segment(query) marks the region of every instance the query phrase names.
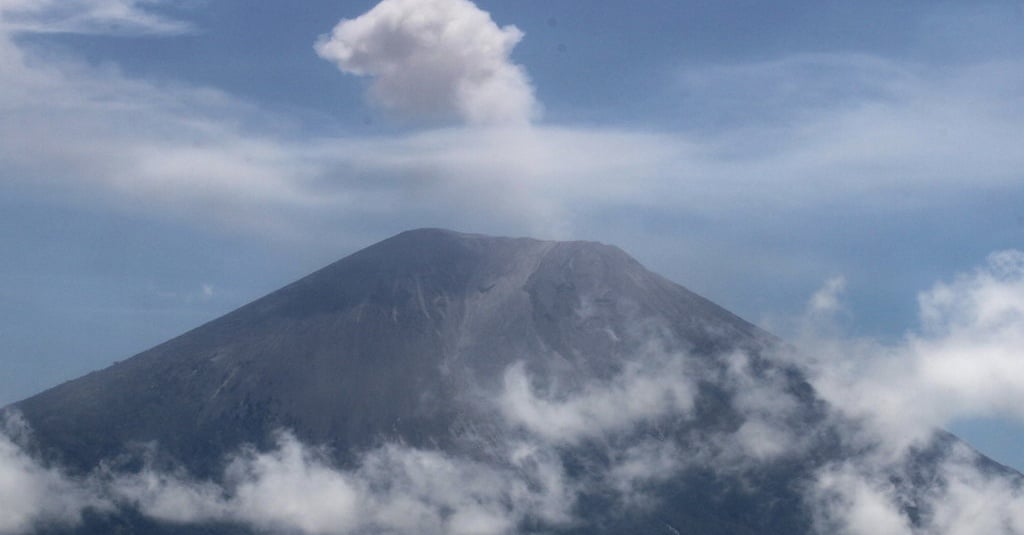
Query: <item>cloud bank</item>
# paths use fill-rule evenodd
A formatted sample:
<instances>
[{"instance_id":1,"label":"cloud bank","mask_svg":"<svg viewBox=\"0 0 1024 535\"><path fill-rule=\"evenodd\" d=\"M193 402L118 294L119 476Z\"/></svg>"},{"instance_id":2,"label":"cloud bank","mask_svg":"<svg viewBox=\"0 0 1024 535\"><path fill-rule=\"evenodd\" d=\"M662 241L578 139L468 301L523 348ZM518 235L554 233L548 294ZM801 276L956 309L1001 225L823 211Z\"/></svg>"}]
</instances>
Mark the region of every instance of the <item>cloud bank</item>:
<instances>
[{"instance_id":1,"label":"cloud bank","mask_svg":"<svg viewBox=\"0 0 1024 535\"><path fill-rule=\"evenodd\" d=\"M370 533L429 533L436 534L509 533L526 517L557 523L567 518L571 497L565 488L560 466L529 451L517 451L500 467L432 451L391 444L368 452L359 459L357 468L346 470L333 465L325 451L303 445L291 433L280 433L276 449L265 452L242 451L228 463L223 484L195 481L182 474L173 475L147 470L137 474L116 476L106 488L116 503L129 503L149 517L172 523L233 522L264 530L315 534Z\"/></svg>"},{"instance_id":2,"label":"cloud bank","mask_svg":"<svg viewBox=\"0 0 1024 535\"><path fill-rule=\"evenodd\" d=\"M840 287L832 279L809 303L812 322L799 343L806 354L819 392L835 406L855 417L867 417L892 444L912 442L933 428L947 426L959 419L973 417L1009 417L1024 421L1024 282L1024 253L1015 249L992 253L985 264L948 282L940 282L918 295L920 328L909 332L897 343L889 343L843 336L830 328L821 329L821 322L828 319L820 313L838 310Z\"/></svg>"},{"instance_id":3,"label":"cloud bank","mask_svg":"<svg viewBox=\"0 0 1024 535\"><path fill-rule=\"evenodd\" d=\"M1024 385L1024 253L1013 249L992 253L984 264L947 282L940 282L918 295L920 327L893 343L842 336L835 326L827 324L828 313L839 310L843 286L832 279L811 299L800 345L818 391L829 402L837 414L856 422L841 439L862 453L847 459L820 468L806 494L816 514L816 527L820 532L859 534L877 533L912 534L1024 533L1024 478L996 468L962 443L952 443L934 434L934 429L968 417L1006 417L1024 420L1021 401ZM938 463L935 471L923 475L918 464L922 456Z\"/></svg>"},{"instance_id":4,"label":"cloud bank","mask_svg":"<svg viewBox=\"0 0 1024 535\"><path fill-rule=\"evenodd\" d=\"M373 78L369 96L373 104L404 115L431 118L456 117L472 125L526 125L537 116L539 107L524 69L512 63L509 56L512 49L524 36L515 26L498 27L488 14L468 0L384 0L368 12L354 19L342 20L329 35L321 36L314 48L321 57L334 63L345 73Z\"/></svg>"}]
</instances>

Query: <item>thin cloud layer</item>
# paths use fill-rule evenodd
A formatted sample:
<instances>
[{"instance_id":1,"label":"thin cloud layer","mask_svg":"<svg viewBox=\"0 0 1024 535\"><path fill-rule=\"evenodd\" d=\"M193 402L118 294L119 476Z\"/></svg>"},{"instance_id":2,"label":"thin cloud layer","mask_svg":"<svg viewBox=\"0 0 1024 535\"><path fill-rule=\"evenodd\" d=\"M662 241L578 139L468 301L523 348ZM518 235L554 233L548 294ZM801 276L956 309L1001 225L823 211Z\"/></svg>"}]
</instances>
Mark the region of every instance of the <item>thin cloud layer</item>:
<instances>
[{"instance_id":1,"label":"thin cloud layer","mask_svg":"<svg viewBox=\"0 0 1024 535\"><path fill-rule=\"evenodd\" d=\"M509 63L508 52L520 35L511 28L500 28L472 3L460 1L386 1L361 17L343 22L317 46L376 79L403 106L426 105L401 98L433 98L430 107L449 111L475 126L368 137L285 136L276 125L287 122L229 94L208 88L152 83L51 53L43 54L13 38L14 27L0 25L0 108L7 110L0 126L0 177L19 193L53 200L86 199L92 204L172 218L203 226L297 239L365 220L387 221L399 228L426 223L563 237L578 235L581 225L596 235L615 230L604 214L635 210L753 226L765 221L798 232L822 203L883 210L909 195L915 205L941 204L979 192L1014 188L1024 157L1013 142L1024 136L1023 69L1017 61L929 68L881 58L837 54L691 69L679 84L682 90L702 97L707 113L732 107L711 97L757 87L777 101L784 121L764 121L754 112L748 122L714 129L670 132L641 129L524 124L537 105L520 67ZM90 21L116 12L143 20L151 4L89 2L68 3ZM4 21L17 13L64 13L50 4L6 1ZM473 104L500 94L503 105ZM430 78L396 81L386 76ZM815 102L811 114L801 102Z\"/></svg>"},{"instance_id":2,"label":"thin cloud layer","mask_svg":"<svg viewBox=\"0 0 1024 535\"><path fill-rule=\"evenodd\" d=\"M329 35L321 36L314 48L321 57L334 63L345 73L373 78L369 96L372 103L385 109L415 117L456 117L470 124L526 124L536 117L539 107L524 69L512 63L509 56L512 49L524 36L515 26L498 27L488 14L468 0L384 0L368 12L354 19L342 20Z\"/></svg>"},{"instance_id":3,"label":"thin cloud layer","mask_svg":"<svg viewBox=\"0 0 1024 535\"><path fill-rule=\"evenodd\" d=\"M194 30L189 23L158 14L153 9L166 1L162 0L0 0L0 27L8 31L35 33L59 33L121 35L166 35L186 33Z\"/></svg>"},{"instance_id":4,"label":"thin cloud layer","mask_svg":"<svg viewBox=\"0 0 1024 535\"><path fill-rule=\"evenodd\" d=\"M286 139L267 126L279 120L225 93L210 89L152 84L65 58L41 57L0 31L1 106L9 112L0 127L0 169L9 187L50 199L82 198L125 211L143 210L152 217L172 217L203 226L293 239L366 219L390 221L399 227L435 224L564 237L576 235L583 224L593 234L612 231L602 214L641 209L650 214L680 214L713 222L769 223L800 233L819 205L838 202L865 210L888 210L896 198L911 196L914 205L947 205L954 199L1013 187L1024 158L1012 143L1024 135L1020 103L998 95L1015 95L1024 87L1019 64L955 67L940 74L912 71L892 84L894 93L858 95L812 114L796 114L781 125L755 125L712 133L657 132L609 127L530 126L518 128L448 128L385 136ZM871 78L883 75L846 57L831 57L832 71ZM733 77L713 77L709 82L728 94ZM804 70L782 62L797 87ZM751 76L774 72L752 63Z\"/></svg>"}]
</instances>

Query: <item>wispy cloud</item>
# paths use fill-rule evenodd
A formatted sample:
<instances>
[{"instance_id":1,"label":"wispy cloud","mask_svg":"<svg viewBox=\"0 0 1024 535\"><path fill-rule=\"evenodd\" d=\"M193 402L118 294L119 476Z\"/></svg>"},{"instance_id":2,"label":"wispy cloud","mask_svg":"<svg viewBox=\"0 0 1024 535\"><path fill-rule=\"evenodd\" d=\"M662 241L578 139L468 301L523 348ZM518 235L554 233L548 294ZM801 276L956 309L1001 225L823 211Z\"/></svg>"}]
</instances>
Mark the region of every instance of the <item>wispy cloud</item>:
<instances>
[{"instance_id":1,"label":"wispy cloud","mask_svg":"<svg viewBox=\"0 0 1024 535\"><path fill-rule=\"evenodd\" d=\"M618 128L527 125L516 127L460 127L372 137L294 138L265 127L275 119L227 94L210 89L152 84L67 59L42 58L6 37L0 38L4 87L0 89L0 105L9 111L0 131L3 176L47 196L75 195L127 209L144 206L150 213L182 216L194 223L260 232L309 235L308 229L341 224L348 218L372 217L511 230L559 236L573 235L578 225L600 226L599 214L628 208L721 221L769 222L799 231L818 205L836 203L868 209L940 204L985 190L1013 189L1024 158L1013 142L1022 136L1024 69L1017 63L958 66L942 70L915 69L887 60L828 56L829 71L883 88L823 100L814 114L797 113L781 122L761 123L755 120L724 130L671 133ZM785 78L798 88L811 76L802 62L732 66L754 80ZM709 93L730 91L738 74L712 75L705 82Z\"/></svg>"},{"instance_id":2,"label":"wispy cloud","mask_svg":"<svg viewBox=\"0 0 1024 535\"><path fill-rule=\"evenodd\" d=\"M633 428L639 423L657 420L666 416L686 416L693 406L696 387L688 377L687 370L689 358L681 354L676 355L653 353L626 364L624 369L610 380L586 382L578 391L537 393L523 363L511 366L504 375L504 387L498 403L506 419L553 443L571 443Z\"/></svg>"},{"instance_id":3,"label":"wispy cloud","mask_svg":"<svg viewBox=\"0 0 1024 535\"><path fill-rule=\"evenodd\" d=\"M193 26L187 22L159 14L155 8L159 8L164 0L3 0L0 4L0 27L7 31L35 33L63 33L117 35L171 35L194 31Z\"/></svg>"}]
</instances>

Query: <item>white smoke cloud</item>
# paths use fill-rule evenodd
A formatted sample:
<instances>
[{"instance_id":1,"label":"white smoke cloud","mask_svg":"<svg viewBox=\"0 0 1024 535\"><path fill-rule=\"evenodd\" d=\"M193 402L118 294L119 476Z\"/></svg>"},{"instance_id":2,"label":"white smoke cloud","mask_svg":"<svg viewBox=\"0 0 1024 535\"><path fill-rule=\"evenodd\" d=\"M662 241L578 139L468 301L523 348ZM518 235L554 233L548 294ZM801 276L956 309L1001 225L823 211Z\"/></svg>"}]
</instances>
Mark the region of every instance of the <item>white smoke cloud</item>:
<instances>
[{"instance_id":1,"label":"white smoke cloud","mask_svg":"<svg viewBox=\"0 0 1024 535\"><path fill-rule=\"evenodd\" d=\"M489 232L570 238L582 227L591 235L634 237L641 231L613 223L608 213L682 214L711 222L730 222L707 229L757 227L768 219L787 233L802 234L815 208L842 199L844 206L871 207L888 203L894 190L928 204L989 188L1013 186L1024 157L1011 140L1022 138L1020 114L1014 103L990 95L1019 91L1018 63L999 68L958 68L937 77L911 70L898 83L898 97L877 103L865 96L863 106L829 108L765 130L754 126L735 135L636 130L617 126L589 127L534 125L527 128L447 128L367 138L288 136L279 127L292 121L213 88L150 82L64 56L40 53L0 26L0 104L6 115L0 126L0 174L7 178L2 187L19 187L50 202L84 202L216 230L231 229L320 248L323 244L310 237L367 228L366 220L390 229L424 225L470 227ZM701 231L700 236L675 234L670 240L700 239L693 247L656 247L651 236L637 243L638 251L699 250L686 260L711 263L717 272L743 264L771 266L779 261L777 252L737 252L724 245L732 236ZM888 66L877 72L844 55L826 57L830 72L887 83L886 72L907 70L896 62L876 60ZM749 75L785 78L787 87L801 87L807 70L786 62L735 66ZM806 266L787 257L788 265L772 269L777 277L792 277ZM713 87L728 94L734 81L713 79Z\"/></svg>"},{"instance_id":2,"label":"white smoke cloud","mask_svg":"<svg viewBox=\"0 0 1024 535\"><path fill-rule=\"evenodd\" d=\"M470 124L528 124L537 114L538 106L525 71L510 61L509 54L522 37L522 32L513 26L498 27L488 14L468 0L384 0L368 12L354 19L341 21L330 34L322 36L315 46L316 52L323 58L333 62L344 72L373 78L370 93L372 102L386 109L418 117L455 116Z\"/></svg>"}]
</instances>

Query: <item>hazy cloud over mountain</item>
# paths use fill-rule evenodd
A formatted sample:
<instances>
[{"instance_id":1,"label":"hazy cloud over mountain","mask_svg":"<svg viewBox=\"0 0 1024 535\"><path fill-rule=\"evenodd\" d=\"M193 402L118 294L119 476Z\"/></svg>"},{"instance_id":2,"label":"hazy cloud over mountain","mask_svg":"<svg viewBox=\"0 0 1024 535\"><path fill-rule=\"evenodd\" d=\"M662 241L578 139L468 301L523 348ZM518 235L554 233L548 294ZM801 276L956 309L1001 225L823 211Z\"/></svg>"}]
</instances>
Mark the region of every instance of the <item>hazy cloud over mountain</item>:
<instances>
[{"instance_id":1,"label":"hazy cloud over mountain","mask_svg":"<svg viewBox=\"0 0 1024 535\"><path fill-rule=\"evenodd\" d=\"M196 479L184 471L150 467L131 473L100 467L77 478L33 459L21 446L31 444L31 430L15 415L8 415L0 442L0 496L7 507L0 533L22 533L40 522L76 523L85 507L102 511L129 504L154 519L180 523L215 521L237 522L262 529L318 534L355 532L510 533L529 517L555 525L572 525L574 505L584 491L602 487L616 494L623 507L648 507L656 498L649 485L669 479L696 465L728 473L752 469L776 459L803 455L808 428L795 415L800 408L783 375L763 375L743 352L723 356L729 366L716 372L704 360L681 354L659 353L656 335L647 349L611 377L588 379L569 390L539 389L522 362L509 367L488 411L501 416L507 439L481 442L467 453L455 454L392 443L368 450L348 469L334 464L329 451L302 443L287 431L280 432L274 450L239 450L226 464L222 482ZM1023 483L980 467L978 455L960 445L941 455L937 483L916 490L899 482L912 480L915 450L929 443L933 427L964 415L1016 410L1003 396L1017 391L1010 356L1018 353L1024 303L1013 299L1024 273L1019 251L994 254L986 265L921 294L924 330L892 346L808 334L801 350L812 355L813 385L831 402L840 440L862 453L821 467L803 493L821 532L962 534L986 524L993 533L1022 533ZM706 434L686 446L664 439L634 441L620 448L615 440L662 420L692 419L694 383L702 379L723 381L744 421L735 431ZM580 443L607 445L608 464L582 481L569 479L560 454ZM978 389L977 374L1003 374L1006 391ZM830 311L838 306L837 283L826 284ZM916 529L904 509L910 503L920 515ZM812 307L825 299L820 292L810 301ZM801 356L783 356L807 364Z\"/></svg>"},{"instance_id":2,"label":"hazy cloud over mountain","mask_svg":"<svg viewBox=\"0 0 1024 535\"><path fill-rule=\"evenodd\" d=\"M860 423L870 435L840 437L865 449L865 456L823 468L805 492L823 532L913 532L899 506L915 499L925 505L922 533L1023 532L1021 487L977 470L971 455L960 450L945 460L934 493L914 497L887 476L908 473L907 455L938 427L976 416L1023 420L1024 264L1020 251L996 252L983 266L964 271L963 262L1020 242L1024 124L1024 66L1018 54L1020 5L999 2L903 7L907 20L866 2L865 31L799 49L800 34L761 41L767 25L788 30L787 21L767 20L750 35L672 31L691 40L672 48L638 34L607 40L600 31L630 26L636 7L606 10L609 27L587 27L598 18L557 18L533 5L534 27L507 15L516 9L456 0L386 0L362 15L336 7L315 26L301 27L297 48L341 82L366 81L369 102L398 124L365 125L360 103L330 100L337 109L297 110L304 95L284 104L236 89L249 82L251 63L276 76L273 52L294 63L276 41L272 53L237 38L238 17L214 27L170 16L172 3L157 0L0 0L0 195L5 247L27 253L8 259L0 302L12 319L41 309L31 325L64 324L68 295L78 295L82 316L122 318L121 336L152 320L134 294L100 307L95 296L121 293L130 283L109 275L112 267L150 254L152 268L172 256L166 237L139 230L144 247L132 248L122 235L153 221L190 232L187 250L211 256L178 261L223 271L180 282L176 301L235 306L266 287L234 287L234 265L218 256L224 235L260 241L250 258L335 257L340 249L407 227L431 225L549 237L590 237L619 242L675 271L666 275L762 312L839 271L813 298L789 361L808 367L816 390L840 409L832 418ZM494 408L517 440L484 460L389 444L342 468L283 430L275 450L236 452L221 483L155 467L136 474L97 471L80 477L35 458L25 426L11 419L0 439L0 533L21 533L39 520L76 523L82 511L135 503L146 515L182 522L218 519L310 533L370 526L403 530L413 522L439 532L504 532L529 513L565 523L580 489L566 484L558 450L671 418L693 417L694 375L713 373L677 354L563 391L536 381L525 365L510 367ZM648 487L696 464L739 470L800 452L811 438L790 429L794 400L782 376L755 377L750 354L724 355L728 368L714 377L732 391L745 422L733 433L700 437L702 449L645 439L607 452L607 465L593 480L635 508L649 505ZM32 351L6 350L4 365L51 353L46 364L0 378L9 402L68 376L69 361L51 358L88 339L5 326L4 336L31 340ZM866 323L904 331L891 305L904 294L958 270L964 272L919 294L915 326L893 341L845 333L842 318L868 308ZM169 39L180 34L216 36L161 50L145 40L110 44L109 37ZM54 283L91 274L117 279L74 294ZM811 4L788 3L824 35L833 31ZM226 66L208 47L263 55ZM235 73L235 81L178 76L193 63L198 71ZM283 36L291 29L265 14L256 32ZM613 107L594 96L601 88L620 93ZM843 290L875 293L874 299L844 301ZM99 368L110 361L82 358L73 370ZM171 59L130 62L136 49ZM89 226L96 213L111 218L110 228ZM332 112L353 123L319 125ZM197 322L219 310L192 308ZM70 260L51 251L89 250ZM584 43L601 62L585 65ZM314 492L330 502L292 498ZM564 69L578 80L551 79ZM534 38L546 47L523 51ZM709 8L687 4L684 15Z\"/></svg>"}]
</instances>

